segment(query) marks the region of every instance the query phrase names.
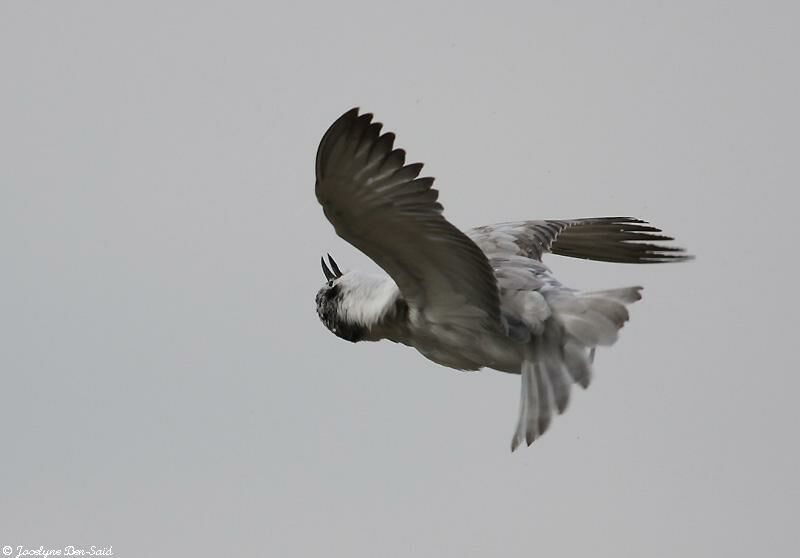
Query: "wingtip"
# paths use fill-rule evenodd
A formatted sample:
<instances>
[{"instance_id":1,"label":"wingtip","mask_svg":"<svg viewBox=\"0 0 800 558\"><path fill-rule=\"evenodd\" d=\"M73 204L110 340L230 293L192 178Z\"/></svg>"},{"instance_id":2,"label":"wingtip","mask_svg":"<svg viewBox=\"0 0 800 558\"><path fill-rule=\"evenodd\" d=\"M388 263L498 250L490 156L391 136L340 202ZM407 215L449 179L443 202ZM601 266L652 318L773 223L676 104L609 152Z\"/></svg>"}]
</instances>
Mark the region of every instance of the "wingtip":
<instances>
[{"instance_id":1,"label":"wingtip","mask_svg":"<svg viewBox=\"0 0 800 558\"><path fill-rule=\"evenodd\" d=\"M345 112L338 118L334 122L329 129L333 129L345 123L349 124L353 122L359 118L360 109L361 108L357 106L350 109Z\"/></svg>"},{"instance_id":2,"label":"wingtip","mask_svg":"<svg viewBox=\"0 0 800 558\"><path fill-rule=\"evenodd\" d=\"M371 121L374 117L373 113L367 112L361 112L361 108L359 106L355 106L344 113L340 116L338 120L343 121L354 121L360 118L369 121Z\"/></svg>"}]
</instances>

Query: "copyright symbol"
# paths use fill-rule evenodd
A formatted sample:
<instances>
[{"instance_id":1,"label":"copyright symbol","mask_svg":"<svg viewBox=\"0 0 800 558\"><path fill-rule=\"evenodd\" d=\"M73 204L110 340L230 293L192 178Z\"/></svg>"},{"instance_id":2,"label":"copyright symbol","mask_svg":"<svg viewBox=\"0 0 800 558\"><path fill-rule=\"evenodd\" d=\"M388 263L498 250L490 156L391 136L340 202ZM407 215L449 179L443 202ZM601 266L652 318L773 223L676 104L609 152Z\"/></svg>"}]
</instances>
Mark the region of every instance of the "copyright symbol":
<instances>
[{"instance_id":1,"label":"copyright symbol","mask_svg":"<svg viewBox=\"0 0 800 558\"><path fill-rule=\"evenodd\" d=\"M2 551L4 556L9 556L11 555L13 550L11 546L7 545L3 547Z\"/></svg>"}]
</instances>

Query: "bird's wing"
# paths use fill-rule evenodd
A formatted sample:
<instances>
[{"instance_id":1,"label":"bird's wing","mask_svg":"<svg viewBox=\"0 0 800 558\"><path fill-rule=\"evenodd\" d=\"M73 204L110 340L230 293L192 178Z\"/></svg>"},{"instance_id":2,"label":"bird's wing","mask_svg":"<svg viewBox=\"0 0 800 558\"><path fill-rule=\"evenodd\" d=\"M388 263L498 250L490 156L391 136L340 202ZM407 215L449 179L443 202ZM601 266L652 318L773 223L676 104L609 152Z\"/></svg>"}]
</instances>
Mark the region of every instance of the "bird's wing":
<instances>
[{"instance_id":1,"label":"bird's wing","mask_svg":"<svg viewBox=\"0 0 800 558\"><path fill-rule=\"evenodd\" d=\"M559 255L592 260L619 263L659 263L681 261L692 259L681 248L660 244L674 239L661 234L661 230L641 220L628 217L603 217L566 220L546 220L503 223L471 229L465 233L489 256L522 256L538 260L547 252Z\"/></svg>"},{"instance_id":2,"label":"bird's wing","mask_svg":"<svg viewBox=\"0 0 800 558\"><path fill-rule=\"evenodd\" d=\"M338 235L366 254L387 272L396 283L410 307L424 314L425 319L439 323L458 323L465 327L500 327L499 297L495 277L486 257L473 241L444 218L432 177L418 177L423 164L405 164L405 151L393 148L394 133L381 133L381 124L372 122L372 114L358 114L358 109L353 109L341 116L325 133L318 148L316 163L316 196Z\"/></svg>"}]
</instances>

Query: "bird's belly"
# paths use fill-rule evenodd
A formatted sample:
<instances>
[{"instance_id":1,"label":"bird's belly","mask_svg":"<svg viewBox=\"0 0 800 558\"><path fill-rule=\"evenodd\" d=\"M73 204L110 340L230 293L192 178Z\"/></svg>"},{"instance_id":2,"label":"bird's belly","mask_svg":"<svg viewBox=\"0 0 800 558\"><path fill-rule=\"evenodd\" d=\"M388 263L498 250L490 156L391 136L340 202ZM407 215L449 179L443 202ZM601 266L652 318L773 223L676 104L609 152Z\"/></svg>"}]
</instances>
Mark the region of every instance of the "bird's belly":
<instances>
[{"instance_id":1,"label":"bird's belly","mask_svg":"<svg viewBox=\"0 0 800 558\"><path fill-rule=\"evenodd\" d=\"M461 370L477 370L484 367L506 372L519 373L522 361L522 345L513 341L507 337L465 330L437 331L435 335L425 334L415 336L411 344L416 349L424 356L430 360L444 366Z\"/></svg>"}]
</instances>

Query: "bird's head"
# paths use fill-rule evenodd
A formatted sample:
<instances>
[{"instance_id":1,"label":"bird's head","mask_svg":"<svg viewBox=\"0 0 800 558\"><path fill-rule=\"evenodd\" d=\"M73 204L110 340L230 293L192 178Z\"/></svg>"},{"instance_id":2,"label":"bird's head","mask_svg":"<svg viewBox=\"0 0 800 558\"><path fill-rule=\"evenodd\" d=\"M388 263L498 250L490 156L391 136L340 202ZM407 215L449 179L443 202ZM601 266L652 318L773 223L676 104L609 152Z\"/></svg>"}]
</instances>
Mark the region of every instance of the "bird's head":
<instances>
[{"instance_id":1,"label":"bird's head","mask_svg":"<svg viewBox=\"0 0 800 558\"><path fill-rule=\"evenodd\" d=\"M322 257L321 264L327 281L318 292L316 296L317 312L323 324L333 333L339 337L348 341L357 342L364 339L368 331L367 325L361 322L347 310L357 302L352 294L358 289L353 288L357 278L352 272L342 273L334 260L328 254L329 268Z\"/></svg>"}]
</instances>

